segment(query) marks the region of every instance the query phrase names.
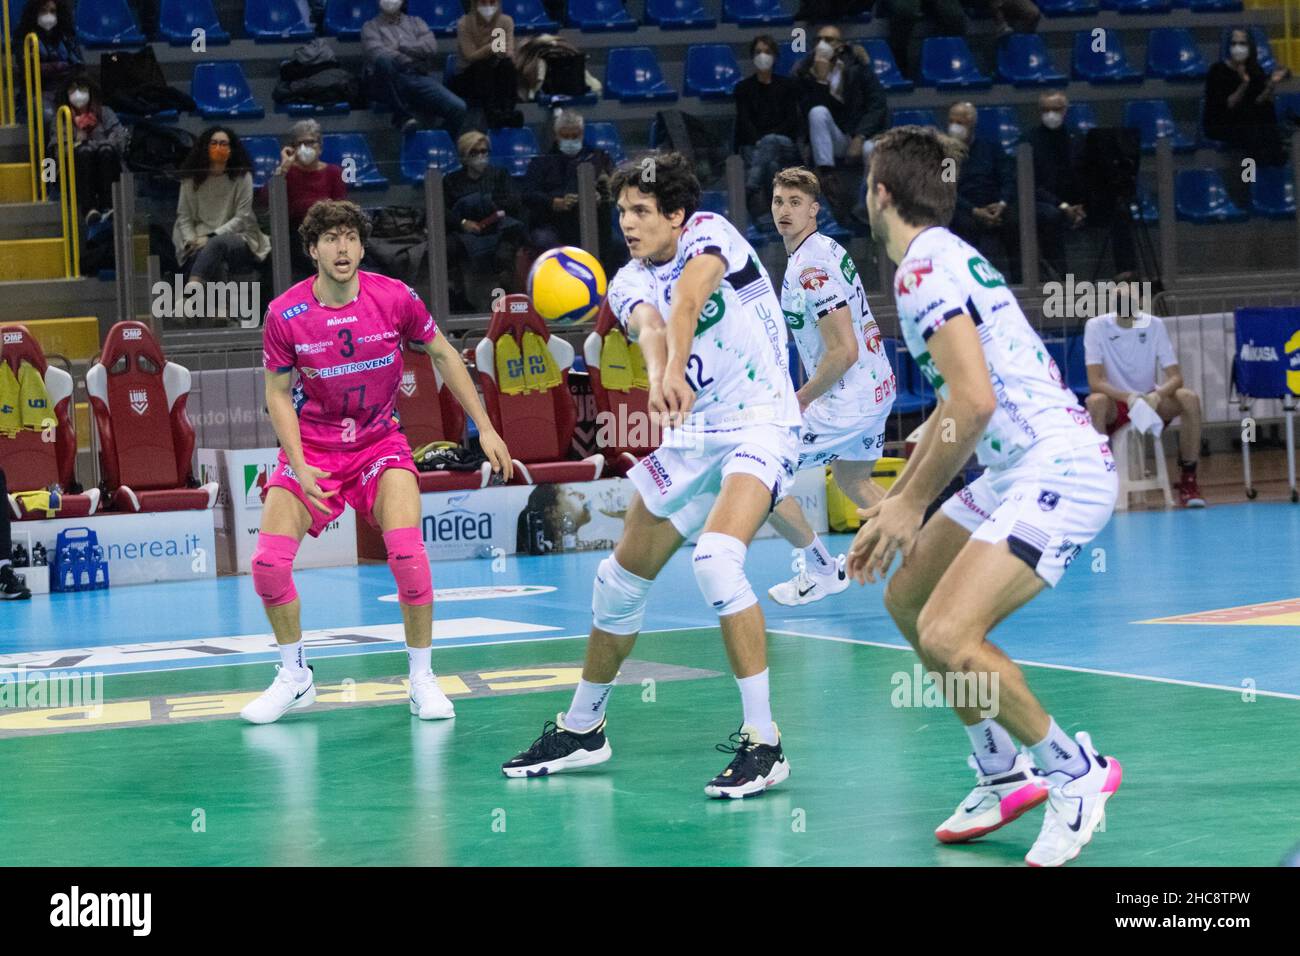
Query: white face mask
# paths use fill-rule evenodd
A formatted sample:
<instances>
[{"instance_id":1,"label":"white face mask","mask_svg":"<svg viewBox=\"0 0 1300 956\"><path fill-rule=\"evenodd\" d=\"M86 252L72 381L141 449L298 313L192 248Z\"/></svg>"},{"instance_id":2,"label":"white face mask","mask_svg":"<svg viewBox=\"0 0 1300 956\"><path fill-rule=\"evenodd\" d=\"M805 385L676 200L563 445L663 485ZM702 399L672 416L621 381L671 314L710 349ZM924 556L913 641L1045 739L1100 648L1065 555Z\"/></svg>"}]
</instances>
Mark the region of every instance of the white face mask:
<instances>
[{"instance_id":1,"label":"white face mask","mask_svg":"<svg viewBox=\"0 0 1300 956\"><path fill-rule=\"evenodd\" d=\"M399 12L401 7L401 0L380 0L380 7L383 12L390 15Z\"/></svg>"},{"instance_id":2,"label":"white face mask","mask_svg":"<svg viewBox=\"0 0 1300 956\"><path fill-rule=\"evenodd\" d=\"M52 30L57 25L57 18L56 14L50 13L45 13L38 16L37 22L41 29L48 31Z\"/></svg>"},{"instance_id":3,"label":"white face mask","mask_svg":"<svg viewBox=\"0 0 1300 956\"><path fill-rule=\"evenodd\" d=\"M1064 114L1060 111L1046 111L1041 114L1042 123L1048 130L1055 130L1060 128L1063 122Z\"/></svg>"},{"instance_id":4,"label":"white face mask","mask_svg":"<svg viewBox=\"0 0 1300 956\"><path fill-rule=\"evenodd\" d=\"M1234 44L1230 46L1230 54L1232 59L1236 62L1240 63L1246 61L1249 55L1249 46L1246 44Z\"/></svg>"},{"instance_id":5,"label":"white face mask","mask_svg":"<svg viewBox=\"0 0 1300 956\"><path fill-rule=\"evenodd\" d=\"M968 128L963 124L953 122L948 126L948 134L952 137L964 141L968 139Z\"/></svg>"},{"instance_id":6,"label":"white face mask","mask_svg":"<svg viewBox=\"0 0 1300 956\"><path fill-rule=\"evenodd\" d=\"M313 147L302 145L297 148L297 157L299 162L307 167L314 164L318 154L317 150Z\"/></svg>"},{"instance_id":7,"label":"white face mask","mask_svg":"<svg viewBox=\"0 0 1300 956\"><path fill-rule=\"evenodd\" d=\"M491 20L496 13L498 7L494 6L490 6L478 5L477 10L480 17L485 21Z\"/></svg>"},{"instance_id":8,"label":"white face mask","mask_svg":"<svg viewBox=\"0 0 1300 956\"><path fill-rule=\"evenodd\" d=\"M86 107L90 99L88 91L83 90L74 90L69 93L69 101L72 106L79 110Z\"/></svg>"},{"instance_id":9,"label":"white face mask","mask_svg":"<svg viewBox=\"0 0 1300 956\"><path fill-rule=\"evenodd\" d=\"M476 156L468 159L465 164L468 169L476 173L482 173L489 165L489 157Z\"/></svg>"},{"instance_id":10,"label":"white face mask","mask_svg":"<svg viewBox=\"0 0 1300 956\"><path fill-rule=\"evenodd\" d=\"M583 143L582 138L574 139L564 139L562 138L557 140L560 151L567 156L573 156L577 154L581 151Z\"/></svg>"},{"instance_id":11,"label":"white face mask","mask_svg":"<svg viewBox=\"0 0 1300 956\"><path fill-rule=\"evenodd\" d=\"M775 57L769 53L757 53L753 59L753 63L756 69L761 72L767 72L772 70L775 62Z\"/></svg>"},{"instance_id":12,"label":"white face mask","mask_svg":"<svg viewBox=\"0 0 1300 956\"><path fill-rule=\"evenodd\" d=\"M827 41L823 40L817 43L815 51L825 57L830 57L834 51L834 46Z\"/></svg>"}]
</instances>

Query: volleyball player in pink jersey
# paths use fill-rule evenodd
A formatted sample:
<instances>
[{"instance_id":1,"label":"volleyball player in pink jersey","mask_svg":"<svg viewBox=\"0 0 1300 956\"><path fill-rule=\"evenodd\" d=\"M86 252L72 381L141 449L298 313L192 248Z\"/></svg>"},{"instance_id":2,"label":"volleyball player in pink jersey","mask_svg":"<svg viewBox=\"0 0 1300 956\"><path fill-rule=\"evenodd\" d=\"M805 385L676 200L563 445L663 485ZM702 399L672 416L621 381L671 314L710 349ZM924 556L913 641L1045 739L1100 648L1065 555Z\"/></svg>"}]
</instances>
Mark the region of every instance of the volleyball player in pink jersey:
<instances>
[{"instance_id":1,"label":"volleyball player in pink jersey","mask_svg":"<svg viewBox=\"0 0 1300 956\"><path fill-rule=\"evenodd\" d=\"M250 723L271 723L291 709L309 706L316 697L312 671L305 661L300 624L300 603L292 579L292 564L304 534L316 536L349 505L382 531L404 621L410 673L410 711L423 719L451 718L455 712L431 670L432 608L433 594L430 569L419 528L421 513L416 468L396 412L404 340L422 346L451 391L477 425L482 449L496 471L512 476L511 456L491 423L459 354L445 339L416 293L402 282L359 269L370 224L360 207L348 201L321 201L311 207L298 232L308 253L317 262L318 274L295 285L270 303L263 325L267 407L282 449L267 488L258 544L252 559L252 577L276 637L282 660L272 686L241 711Z\"/></svg>"}]
</instances>

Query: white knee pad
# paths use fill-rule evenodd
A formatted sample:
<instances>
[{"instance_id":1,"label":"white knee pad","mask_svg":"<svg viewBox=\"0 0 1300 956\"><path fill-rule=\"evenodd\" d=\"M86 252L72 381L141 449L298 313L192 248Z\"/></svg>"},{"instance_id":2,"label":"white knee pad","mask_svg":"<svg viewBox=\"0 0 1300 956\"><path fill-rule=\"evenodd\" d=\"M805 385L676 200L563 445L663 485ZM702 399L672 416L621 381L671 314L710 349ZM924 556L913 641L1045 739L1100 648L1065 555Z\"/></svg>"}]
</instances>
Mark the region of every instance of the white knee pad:
<instances>
[{"instance_id":1,"label":"white knee pad","mask_svg":"<svg viewBox=\"0 0 1300 956\"><path fill-rule=\"evenodd\" d=\"M611 555L604 559L598 567L593 587L593 622L597 628L615 635L636 635L641 630L647 593L653 582L633 574L625 569Z\"/></svg>"},{"instance_id":2,"label":"white knee pad","mask_svg":"<svg viewBox=\"0 0 1300 956\"><path fill-rule=\"evenodd\" d=\"M693 557L693 568L698 585L707 602L721 616L735 614L757 603L757 599L744 573L744 563L748 547L735 537L712 532L700 535Z\"/></svg>"}]
</instances>

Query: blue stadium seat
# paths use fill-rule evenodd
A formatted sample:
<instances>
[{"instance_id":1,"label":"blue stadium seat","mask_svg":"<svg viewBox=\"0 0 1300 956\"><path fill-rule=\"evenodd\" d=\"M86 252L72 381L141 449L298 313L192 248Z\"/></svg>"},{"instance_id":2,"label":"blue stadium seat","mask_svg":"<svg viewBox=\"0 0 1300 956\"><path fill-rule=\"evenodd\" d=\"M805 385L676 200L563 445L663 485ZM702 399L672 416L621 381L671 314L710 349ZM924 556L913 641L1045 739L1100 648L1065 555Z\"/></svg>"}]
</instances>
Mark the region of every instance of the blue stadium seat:
<instances>
[{"instance_id":1,"label":"blue stadium seat","mask_svg":"<svg viewBox=\"0 0 1300 956\"><path fill-rule=\"evenodd\" d=\"M1037 4L1042 14L1050 18L1093 15L1099 12L1100 7L1097 0L1040 0Z\"/></svg>"},{"instance_id":2,"label":"blue stadium seat","mask_svg":"<svg viewBox=\"0 0 1300 956\"><path fill-rule=\"evenodd\" d=\"M894 127L908 125L929 126L942 129L934 110L918 109L895 109L890 111L890 126Z\"/></svg>"},{"instance_id":3,"label":"blue stadium seat","mask_svg":"<svg viewBox=\"0 0 1300 956\"><path fill-rule=\"evenodd\" d=\"M1198 223L1240 222L1247 220L1247 213L1235 205L1229 197L1218 170L1202 169L1177 170L1175 182L1175 202L1177 217L1182 220Z\"/></svg>"},{"instance_id":4,"label":"blue stadium seat","mask_svg":"<svg viewBox=\"0 0 1300 956\"><path fill-rule=\"evenodd\" d=\"M535 133L531 127L526 126L518 128L505 128L489 130L489 135L492 163L507 169L512 176L521 177L526 174L529 163L540 152Z\"/></svg>"},{"instance_id":5,"label":"blue stadium seat","mask_svg":"<svg viewBox=\"0 0 1300 956\"><path fill-rule=\"evenodd\" d=\"M741 78L740 68L728 44L701 44L688 47L685 65L684 93L689 96L697 96L703 99L727 99L731 97L736 84Z\"/></svg>"},{"instance_id":6,"label":"blue stadium seat","mask_svg":"<svg viewBox=\"0 0 1300 956\"><path fill-rule=\"evenodd\" d=\"M567 21L569 26L577 27L584 32L618 32L635 31L638 26L637 21L628 14L624 8L621 0L569 0L567 10Z\"/></svg>"},{"instance_id":7,"label":"blue stadium seat","mask_svg":"<svg viewBox=\"0 0 1300 956\"><path fill-rule=\"evenodd\" d=\"M700 0L645 0L645 23L667 30L712 28L716 25L717 20L704 10Z\"/></svg>"},{"instance_id":8,"label":"blue stadium seat","mask_svg":"<svg viewBox=\"0 0 1300 956\"><path fill-rule=\"evenodd\" d=\"M375 16L376 5L368 0L326 0L324 22L325 34L343 40L359 40L362 26Z\"/></svg>"},{"instance_id":9,"label":"blue stadium seat","mask_svg":"<svg viewBox=\"0 0 1300 956\"><path fill-rule=\"evenodd\" d=\"M502 0L502 11L514 19L514 26L516 34L552 33L558 31L561 24L550 18L539 0Z\"/></svg>"},{"instance_id":10,"label":"blue stadium seat","mask_svg":"<svg viewBox=\"0 0 1300 956\"><path fill-rule=\"evenodd\" d=\"M587 147L604 150L615 164L620 164L626 160L626 153L616 124L612 122L593 122L589 121L584 124L584 143Z\"/></svg>"},{"instance_id":11,"label":"blue stadium seat","mask_svg":"<svg viewBox=\"0 0 1300 956\"><path fill-rule=\"evenodd\" d=\"M725 190L704 190L701 195L698 211L714 213L725 218L729 218L730 214L729 210L728 195Z\"/></svg>"},{"instance_id":12,"label":"blue stadium seat","mask_svg":"<svg viewBox=\"0 0 1300 956\"><path fill-rule=\"evenodd\" d=\"M171 46L190 46L193 41L193 29L200 28L205 31L205 43L210 46L230 44L231 36L221 26L211 0L161 0L159 19L159 30L161 35Z\"/></svg>"},{"instance_id":13,"label":"blue stadium seat","mask_svg":"<svg viewBox=\"0 0 1300 956\"><path fill-rule=\"evenodd\" d=\"M910 92L914 87L913 81L905 77L899 69L886 40L878 37L859 41L870 57L877 78L888 92Z\"/></svg>"},{"instance_id":14,"label":"blue stadium seat","mask_svg":"<svg viewBox=\"0 0 1300 956\"><path fill-rule=\"evenodd\" d=\"M447 54L443 65L443 75L442 82L446 83L455 76L458 70L458 52L453 50Z\"/></svg>"},{"instance_id":15,"label":"blue stadium seat","mask_svg":"<svg viewBox=\"0 0 1300 956\"><path fill-rule=\"evenodd\" d=\"M1038 34L1012 33L1005 36L999 41L997 49L997 75L1000 80L1021 87L1062 86L1068 85L1069 77L1056 69L1052 63L1043 37Z\"/></svg>"},{"instance_id":16,"label":"blue stadium seat","mask_svg":"<svg viewBox=\"0 0 1300 956\"><path fill-rule=\"evenodd\" d=\"M88 47L109 47L138 46L145 43L145 38L125 0L81 0L76 4L75 19L76 30L81 43ZM16 30L17 20L11 22Z\"/></svg>"},{"instance_id":17,"label":"blue stadium seat","mask_svg":"<svg viewBox=\"0 0 1300 956\"><path fill-rule=\"evenodd\" d=\"M958 37L929 37L922 41L921 62L922 83L934 86L941 90L956 89L984 89L991 86L991 78L980 73L965 39Z\"/></svg>"},{"instance_id":18,"label":"blue stadium seat","mask_svg":"<svg viewBox=\"0 0 1300 956\"><path fill-rule=\"evenodd\" d=\"M1167 102L1161 99L1130 100L1125 106L1123 126L1139 129L1141 150L1150 153L1156 150L1157 140L1162 137L1172 137L1172 145L1175 152L1187 152L1195 149L1195 143L1178 129Z\"/></svg>"},{"instance_id":19,"label":"blue stadium seat","mask_svg":"<svg viewBox=\"0 0 1300 956\"><path fill-rule=\"evenodd\" d=\"M627 102L675 101L679 95L667 85L654 52L649 46L612 48L608 51L606 60L605 97Z\"/></svg>"},{"instance_id":20,"label":"blue stadium seat","mask_svg":"<svg viewBox=\"0 0 1300 956\"><path fill-rule=\"evenodd\" d=\"M453 36L458 22L463 13L459 0L407 0L407 14L421 18L437 36Z\"/></svg>"},{"instance_id":21,"label":"blue stadium seat","mask_svg":"<svg viewBox=\"0 0 1300 956\"><path fill-rule=\"evenodd\" d=\"M258 43L281 42L306 42L315 36L315 28L304 20L297 4L292 0L246 0L244 12L244 25L246 33Z\"/></svg>"},{"instance_id":22,"label":"blue stadium seat","mask_svg":"<svg viewBox=\"0 0 1300 956\"><path fill-rule=\"evenodd\" d=\"M400 166L403 178L409 183L423 183L428 166L438 167L445 174L458 170L461 165L457 151L449 133L444 130L413 130L403 138Z\"/></svg>"},{"instance_id":23,"label":"blue stadium seat","mask_svg":"<svg viewBox=\"0 0 1300 956\"><path fill-rule=\"evenodd\" d=\"M241 137L241 142L249 154L253 168L253 183L255 189L260 189L279 166L281 159L281 143L275 136L263 135Z\"/></svg>"},{"instance_id":24,"label":"blue stadium seat","mask_svg":"<svg viewBox=\"0 0 1300 956\"><path fill-rule=\"evenodd\" d=\"M1073 77L1077 79L1099 84L1142 83L1142 74L1130 66L1124 53L1118 31L1098 27L1102 31L1104 52L1093 51L1093 31L1082 30L1075 33L1073 60Z\"/></svg>"},{"instance_id":25,"label":"blue stadium seat","mask_svg":"<svg viewBox=\"0 0 1300 956\"><path fill-rule=\"evenodd\" d=\"M723 0L722 21L736 23L741 26L759 26L788 25L794 22L794 16L782 7L780 0Z\"/></svg>"},{"instance_id":26,"label":"blue stadium seat","mask_svg":"<svg viewBox=\"0 0 1300 956\"><path fill-rule=\"evenodd\" d=\"M1147 44L1147 76L1174 81L1199 81L1204 78L1208 67L1190 30L1183 28L1158 28L1150 31Z\"/></svg>"},{"instance_id":27,"label":"blue stadium seat","mask_svg":"<svg viewBox=\"0 0 1300 956\"><path fill-rule=\"evenodd\" d=\"M1138 185L1137 198L1130 203L1130 213L1134 221L1139 221L1151 224L1159 223L1159 212L1157 200L1145 187Z\"/></svg>"},{"instance_id":28,"label":"blue stadium seat","mask_svg":"<svg viewBox=\"0 0 1300 956\"><path fill-rule=\"evenodd\" d=\"M883 339L885 355L896 376L898 390L892 411L898 414L911 414L923 411L932 407L937 403L933 390L925 380L916 363L907 351L906 346L901 340L887 337Z\"/></svg>"},{"instance_id":29,"label":"blue stadium seat","mask_svg":"<svg viewBox=\"0 0 1300 956\"><path fill-rule=\"evenodd\" d=\"M1273 219L1295 219L1296 207L1294 189L1294 173L1290 166L1267 167L1261 166L1256 169L1256 181L1251 184L1251 197L1252 211L1257 215Z\"/></svg>"},{"instance_id":30,"label":"blue stadium seat","mask_svg":"<svg viewBox=\"0 0 1300 956\"><path fill-rule=\"evenodd\" d=\"M191 95L197 104L197 112L206 119L254 119L264 117L265 111L255 100L238 59L225 61L200 63L195 66L191 86Z\"/></svg>"},{"instance_id":31,"label":"blue stadium seat","mask_svg":"<svg viewBox=\"0 0 1300 956\"><path fill-rule=\"evenodd\" d=\"M1186 4L1190 10L1197 13L1218 12L1240 12L1243 8L1243 3L1239 0L1189 0Z\"/></svg>"},{"instance_id":32,"label":"blue stadium seat","mask_svg":"<svg viewBox=\"0 0 1300 956\"><path fill-rule=\"evenodd\" d=\"M1102 5L1104 9L1112 9L1123 15L1148 15L1169 13L1172 8L1172 0L1103 0Z\"/></svg>"},{"instance_id":33,"label":"blue stadium seat","mask_svg":"<svg viewBox=\"0 0 1300 956\"><path fill-rule=\"evenodd\" d=\"M341 166L344 171L344 180L350 189L361 190L382 190L388 188L389 181L379 170L375 163L365 133L325 133L323 139L321 158L323 162ZM349 182L349 169L354 177Z\"/></svg>"},{"instance_id":34,"label":"blue stadium seat","mask_svg":"<svg viewBox=\"0 0 1300 956\"><path fill-rule=\"evenodd\" d=\"M1080 136L1085 136L1088 130L1098 127L1099 123L1096 118L1093 106L1090 102L1070 102L1066 114L1064 124L1071 133Z\"/></svg>"},{"instance_id":35,"label":"blue stadium seat","mask_svg":"<svg viewBox=\"0 0 1300 956\"><path fill-rule=\"evenodd\" d=\"M1021 138L1021 132L1015 108L1011 106L979 106L977 110L977 136L984 139L991 139L999 143L1006 153L1013 155Z\"/></svg>"},{"instance_id":36,"label":"blue stadium seat","mask_svg":"<svg viewBox=\"0 0 1300 956\"><path fill-rule=\"evenodd\" d=\"M347 115L351 112L351 104L347 101L341 101L330 104L319 104L295 102L276 103L275 112L298 118L306 118L326 116Z\"/></svg>"},{"instance_id":37,"label":"blue stadium seat","mask_svg":"<svg viewBox=\"0 0 1300 956\"><path fill-rule=\"evenodd\" d=\"M1258 25L1252 25L1248 27L1255 40L1259 65L1267 74L1278 66L1273 53L1266 31ZM1229 58L1229 49L1232 28L1225 28L1221 34L1220 58L1225 60Z\"/></svg>"}]
</instances>

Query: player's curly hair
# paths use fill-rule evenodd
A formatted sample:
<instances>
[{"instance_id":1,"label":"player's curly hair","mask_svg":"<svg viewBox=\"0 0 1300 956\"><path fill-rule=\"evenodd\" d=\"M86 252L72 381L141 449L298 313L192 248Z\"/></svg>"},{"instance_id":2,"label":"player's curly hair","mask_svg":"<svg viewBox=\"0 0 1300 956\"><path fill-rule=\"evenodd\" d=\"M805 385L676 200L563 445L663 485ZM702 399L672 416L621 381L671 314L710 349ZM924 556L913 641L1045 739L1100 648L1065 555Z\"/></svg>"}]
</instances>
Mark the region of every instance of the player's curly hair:
<instances>
[{"instance_id":1,"label":"player's curly hair","mask_svg":"<svg viewBox=\"0 0 1300 956\"><path fill-rule=\"evenodd\" d=\"M680 153L663 151L625 162L616 169L609 181L610 194L616 201L625 188L631 187L654 197L662 215L668 216L680 209L684 211L683 222L699 209L701 188L690 161Z\"/></svg>"},{"instance_id":2,"label":"player's curly hair","mask_svg":"<svg viewBox=\"0 0 1300 956\"><path fill-rule=\"evenodd\" d=\"M889 129L873 138L874 147L869 159L869 173L874 175L874 182L885 186L901 219L912 226L949 225L956 206L958 172L967 155L965 144L932 128L908 125Z\"/></svg>"},{"instance_id":3,"label":"player's curly hair","mask_svg":"<svg viewBox=\"0 0 1300 956\"><path fill-rule=\"evenodd\" d=\"M371 220L358 204L346 200L323 200L317 202L309 209L298 230L306 254L310 257L310 249L315 246L321 235L332 229L343 227L355 229L360 237L363 244L368 240L372 227Z\"/></svg>"}]
</instances>

